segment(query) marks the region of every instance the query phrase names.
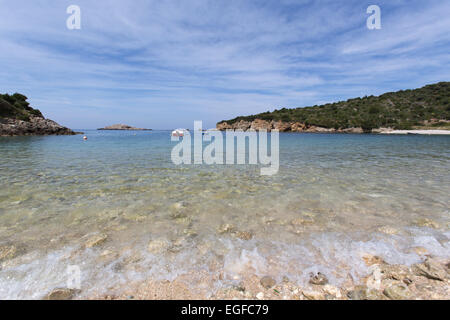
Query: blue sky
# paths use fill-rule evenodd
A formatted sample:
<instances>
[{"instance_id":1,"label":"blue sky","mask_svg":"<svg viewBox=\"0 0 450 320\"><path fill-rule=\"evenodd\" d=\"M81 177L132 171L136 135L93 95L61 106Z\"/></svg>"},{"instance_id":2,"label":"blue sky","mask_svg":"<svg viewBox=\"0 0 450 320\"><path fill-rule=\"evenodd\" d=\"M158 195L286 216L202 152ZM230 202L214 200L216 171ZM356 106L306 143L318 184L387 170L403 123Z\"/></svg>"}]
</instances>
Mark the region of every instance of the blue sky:
<instances>
[{"instance_id":1,"label":"blue sky","mask_svg":"<svg viewBox=\"0 0 450 320\"><path fill-rule=\"evenodd\" d=\"M431 83L450 80L450 1L435 0L343 1L282 0L268 1L208 1L186 0L180 1L62 0L0 0L0 92L20 92L28 96L33 106L40 109L47 117L72 128L95 128L116 123L159 129L193 126L193 120L203 120L205 128L213 127L220 120L286 107L299 107L336 101L354 97L418 87ZM380 5L382 14L382 30L367 30L367 7L373 4ZM73 4L81 7L81 30L67 30L66 25L66 8Z\"/></svg>"}]
</instances>

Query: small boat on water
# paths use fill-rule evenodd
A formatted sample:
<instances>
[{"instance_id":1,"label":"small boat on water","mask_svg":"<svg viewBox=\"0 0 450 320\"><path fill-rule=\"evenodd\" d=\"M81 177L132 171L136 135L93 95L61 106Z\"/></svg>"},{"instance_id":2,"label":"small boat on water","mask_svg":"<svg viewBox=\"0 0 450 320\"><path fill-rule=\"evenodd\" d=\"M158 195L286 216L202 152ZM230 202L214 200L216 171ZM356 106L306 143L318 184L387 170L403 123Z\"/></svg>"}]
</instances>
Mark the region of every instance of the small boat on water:
<instances>
[{"instance_id":1,"label":"small boat on water","mask_svg":"<svg viewBox=\"0 0 450 320\"><path fill-rule=\"evenodd\" d=\"M186 129L185 129L180 128L173 130L171 134L171 136L178 137L183 137L185 133L185 132L189 131Z\"/></svg>"}]
</instances>

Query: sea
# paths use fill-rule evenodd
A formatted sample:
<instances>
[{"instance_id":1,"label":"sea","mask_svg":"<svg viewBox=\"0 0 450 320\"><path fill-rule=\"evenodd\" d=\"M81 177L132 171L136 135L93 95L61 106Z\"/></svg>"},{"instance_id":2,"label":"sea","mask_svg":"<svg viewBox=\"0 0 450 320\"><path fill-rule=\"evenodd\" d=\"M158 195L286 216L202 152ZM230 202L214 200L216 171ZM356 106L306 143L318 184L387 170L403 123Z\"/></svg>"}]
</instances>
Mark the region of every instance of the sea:
<instances>
[{"instance_id":1,"label":"sea","mask_svg":"<svg viewBox=\"0 0 450 320\"><path fill-rule=\"evenodd\" d=\"M260 164L174 164L170 155L178 142L172 141L170 131L109 131L81 130L89 139L83 142L82 135L56 136L0 137L0 255L0 299L40 299L53 289L67 287L73 270L78 270L81 298L101 294L119 294L129 286L149 279L174 281L187 274L211 275L212 280L206 289L209 295L235 284L248 275L270 276L279 281L286 277L300 285L307 283L311 273L323 272L331 284L339 285L350 278L356 281L371 272L363 258L368 255L377 255L389 263L411 265L424 259L423 252L438 257L450 258L450 136L345 134L279 133L279 171L273 175L261 175ZM195 292L199 283L196 277L183 277L185 284Z\"/></svg>"}]
</instances>

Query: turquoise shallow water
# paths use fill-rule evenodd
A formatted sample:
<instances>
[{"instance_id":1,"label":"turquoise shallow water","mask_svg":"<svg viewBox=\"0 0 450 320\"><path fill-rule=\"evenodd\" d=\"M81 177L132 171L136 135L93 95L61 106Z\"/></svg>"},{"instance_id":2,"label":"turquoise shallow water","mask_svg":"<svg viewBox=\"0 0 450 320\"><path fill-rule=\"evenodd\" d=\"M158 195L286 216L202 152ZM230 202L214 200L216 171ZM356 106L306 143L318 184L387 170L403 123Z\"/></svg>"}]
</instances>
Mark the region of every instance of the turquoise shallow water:
<instances>
[{"instance_id":1,"label":"turquoise shallow water","mask_svg":"<svg viewBox=\"0 0 450 320\"><path fill-rule=\"evenodd\" d=\"M450 198L450 138L446 136L405 136L306 134L280 134L280 170L275 176L261 176L258 165L174 165L170 159L171 148L177 143L170 141L170 131L134 132L86 130L88 141L82 141L82 136L0 137L0 245L18 247L15 258L0 261L0 298L39 298L53 288L65 286L67 265L79 265L83 274L82 294L116 292L123 284L148 278L173 280L187 272L201 270L213 275L222 274L209 291L231 284L248 273L270 274L279 279L285 275L298 283L306 282L310 271L324 271L333 283L338 284L350 275L356 279L368 272L360 257L368 253L380 255L389 262L410 264L420 260L413 248L424 247L431 254L450 258ZM107 240L98 247L84 248L85 241L98 234L107 235ZM195 278L190 285L195 289Z\"/></svg>"}]
</instances>

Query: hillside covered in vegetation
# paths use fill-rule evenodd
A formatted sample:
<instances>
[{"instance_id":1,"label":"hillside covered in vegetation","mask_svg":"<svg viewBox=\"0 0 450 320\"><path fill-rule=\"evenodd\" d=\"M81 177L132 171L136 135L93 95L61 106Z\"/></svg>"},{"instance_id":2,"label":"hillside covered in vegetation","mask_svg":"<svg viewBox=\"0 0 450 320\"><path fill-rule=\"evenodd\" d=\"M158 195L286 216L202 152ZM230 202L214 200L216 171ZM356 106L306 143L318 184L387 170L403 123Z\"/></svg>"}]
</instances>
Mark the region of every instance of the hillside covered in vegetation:
<instances>
[{"instance_id":1,"label":"hillside covered in vegetation","mask_svg":"<svg viewBox=\"0 0 450 320\"><path fill-rule=\"evenodd\" d=\"M27 101L28 97L18 93L12 95L6 94L0 94L0 118L8 118L20 120L25 121L29 121L31 116L43 117L42 113L38 110L31 107Z\"/></svg>"},{"instance_id":2,"label":"hillside covered in vegetation","mask_svg":"<svg viewBox=\"0 0 450 320\"><path fill-rule=\"evenodd\" d=\"M34 135L73 135L75 132L51 120L45 119L40 111L31 107L27 101L27 97L18 93L12 95L6 94L0 94L0 136Z\"/></svg>"},{"instance_id":3,"label":"hillside covered in vegetation","mask_svg":"<svg viewBox=\"0 0 450 320\"><path fill-rule=\"evenodd\" d=\"M437 126L448 126L450 118L450 82L441 82L436 84L428 85L419 89L386 93L380 96L370 96L317 106L291 109L284 108L251 116L240 116L231 120L225 120L218 123L218 125L226 123L231 125L237 122L259 120L303 123L308 126L314 126L326 128L340 129L361 127L365 132L377 128L411 129L416 126L432 125Z\"/></svg>"}]
</instances>

